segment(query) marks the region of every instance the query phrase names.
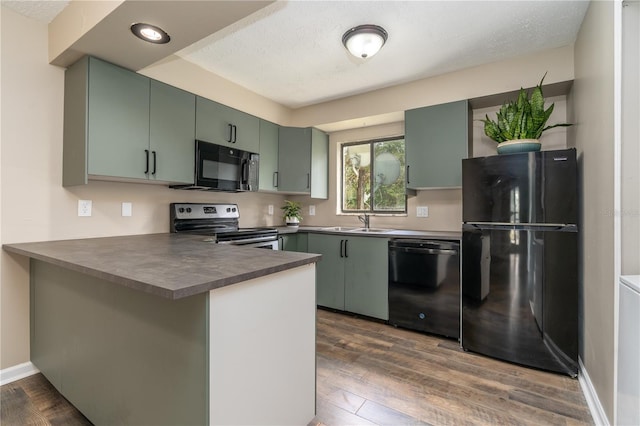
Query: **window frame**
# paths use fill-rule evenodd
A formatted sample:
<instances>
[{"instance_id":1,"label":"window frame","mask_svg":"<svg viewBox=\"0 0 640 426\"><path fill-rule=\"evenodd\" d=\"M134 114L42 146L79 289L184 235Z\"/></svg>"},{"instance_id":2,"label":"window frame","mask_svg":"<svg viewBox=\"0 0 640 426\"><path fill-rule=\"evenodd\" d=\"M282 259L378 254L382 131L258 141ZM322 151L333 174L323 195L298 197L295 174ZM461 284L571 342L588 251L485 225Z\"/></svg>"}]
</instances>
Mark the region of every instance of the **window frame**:
<instances>
[{"instance_id":1,"label":"window frame","mask_svg":"<svg viewBox=\"0 0 640 426\"><path fill-rule=\"evenodd\" d=\"M373 201L369 210L344 210L345 184L345 167L344 148L349 146L364 145L369 145L370 156L371 160L370 188L374 187L373 179L375 175L373 172L374 146L375 143L400 140L403 140L405 145L405 161L404 167L406 171L406 144L405 135L400 135L396 136L365 140L350 142L345 142L340 144L340 194L339 201L341 214L361 214L384 215L407 215L407 195L405 190L404 205L403 210L373 210ZM404 175L404 185L406 189L406 172Z\"/></svg>"}]
</instances>

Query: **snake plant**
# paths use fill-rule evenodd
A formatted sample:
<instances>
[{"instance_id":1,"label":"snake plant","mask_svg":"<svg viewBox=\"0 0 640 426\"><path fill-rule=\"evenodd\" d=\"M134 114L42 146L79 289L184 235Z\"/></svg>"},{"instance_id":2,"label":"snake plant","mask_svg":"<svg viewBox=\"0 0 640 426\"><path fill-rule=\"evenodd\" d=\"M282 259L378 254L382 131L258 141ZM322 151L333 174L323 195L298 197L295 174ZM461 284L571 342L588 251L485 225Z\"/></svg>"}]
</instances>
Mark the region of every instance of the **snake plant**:
<instances>
[{"instance_id":1,"label":"snake plant","mask_svg":"<svg viewBox=\"0 0 640 426\"><path fill-rule=\"evenodd\" d=\"M567 123L551 125L544 127L554 108L553 102L545 111L544 106L544 99L542 89L542 85L546 72L539 84L533 89L530 98L525 90L521 88L517 100L504 103L497 114L497 122L492 120L486 114L486 119L479 120L484 122L484 130L486 135L498 143L518 139L539 139L543 132L549 129L560 126L566 127L572 125Z\"/></svg>"}]
</instances>

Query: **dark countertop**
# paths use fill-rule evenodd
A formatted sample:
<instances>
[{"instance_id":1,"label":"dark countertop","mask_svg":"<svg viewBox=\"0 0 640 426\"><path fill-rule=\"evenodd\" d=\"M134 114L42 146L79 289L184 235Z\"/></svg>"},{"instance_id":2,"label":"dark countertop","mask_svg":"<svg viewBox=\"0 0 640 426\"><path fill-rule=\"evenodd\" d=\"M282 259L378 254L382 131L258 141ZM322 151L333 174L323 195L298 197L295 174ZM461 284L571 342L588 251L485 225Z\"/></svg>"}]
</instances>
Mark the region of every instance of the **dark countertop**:
<instances>
[{"instance_id":1,"label":"dark countertop","mask_svg":"<svg viewBox=\"0 0 640 426\"><path fill-rule=\"evenodd\" d=\"M390 229L384 232L370 232L372 233L359 232L328 230L332 226L309 226L289 227L284 226L276 228L280 234L291 234L299 232L306 232L358 236L393 238L409 238L432 239L460 240L463 232L447 231L424 231L412 230Z\"/></svg>"},{"instance_id":2,"label":"dark countertop","mask_svg":"<svg viewBox=\"0 0 640 426\"><path fill-rule=\"evenodd\" d=\"M47 262L131 288L170 299L178 299L304 265L317 262L321 255L261 249L203 242L203 236L180 234L140 235L12 244L6 244L2 247L7 251Z\"/></svg>"}]
</instances>

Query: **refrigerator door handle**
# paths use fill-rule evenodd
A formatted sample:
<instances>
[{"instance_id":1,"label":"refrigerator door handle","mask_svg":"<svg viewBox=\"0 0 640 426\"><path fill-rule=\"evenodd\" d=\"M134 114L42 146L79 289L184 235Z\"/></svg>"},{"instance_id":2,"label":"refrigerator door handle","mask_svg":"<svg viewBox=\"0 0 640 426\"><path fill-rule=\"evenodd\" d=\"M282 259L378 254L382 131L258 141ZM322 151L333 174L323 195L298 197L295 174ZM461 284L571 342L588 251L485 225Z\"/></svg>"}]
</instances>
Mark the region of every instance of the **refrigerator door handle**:
<instances>
[{"instance_id":1,"label":"refrigerator door handle","mask_svg":"<svg viewBox=\"0 0 640 426\"><path fill-rule=\"evenodd\" d=\"M506 230L520 230L543 231L577 232L578 229L576 224L531 223L482 222L467 222L463 224L463 229L483 229Z\"/></svg>"}]
</instances>

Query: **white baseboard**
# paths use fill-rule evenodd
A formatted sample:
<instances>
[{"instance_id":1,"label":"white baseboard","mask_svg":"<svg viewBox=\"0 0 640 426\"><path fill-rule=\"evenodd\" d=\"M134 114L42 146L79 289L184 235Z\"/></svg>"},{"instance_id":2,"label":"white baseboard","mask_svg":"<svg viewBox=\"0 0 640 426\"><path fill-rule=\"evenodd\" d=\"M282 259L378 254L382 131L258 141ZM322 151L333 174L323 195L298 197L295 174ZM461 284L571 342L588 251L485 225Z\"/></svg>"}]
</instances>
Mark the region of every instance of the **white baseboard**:
<instances>
[{"instance_id":1,"label":"white baseboard","mask_svg":"<svg viewBox=\"0 0 640 426\"><path fill-rule=\"evenodd\" d=\"M608 419L586 369L581 358L578 358L579 366L579 372L578 379L594 422L598 426L611 426Z\"/></svg>"},{"instance_id":2,"label":"white baseboard","mask_svg":"<svg viewBox=\"0 0 640 426\"><path fill-rule=\"evenodd\" d=\"M31 362L28 362L20 364L1 370L0 371L0 386L13 382L26 377L30 376L39 372L39 370Z\"/></svg>"}]
</instances>

